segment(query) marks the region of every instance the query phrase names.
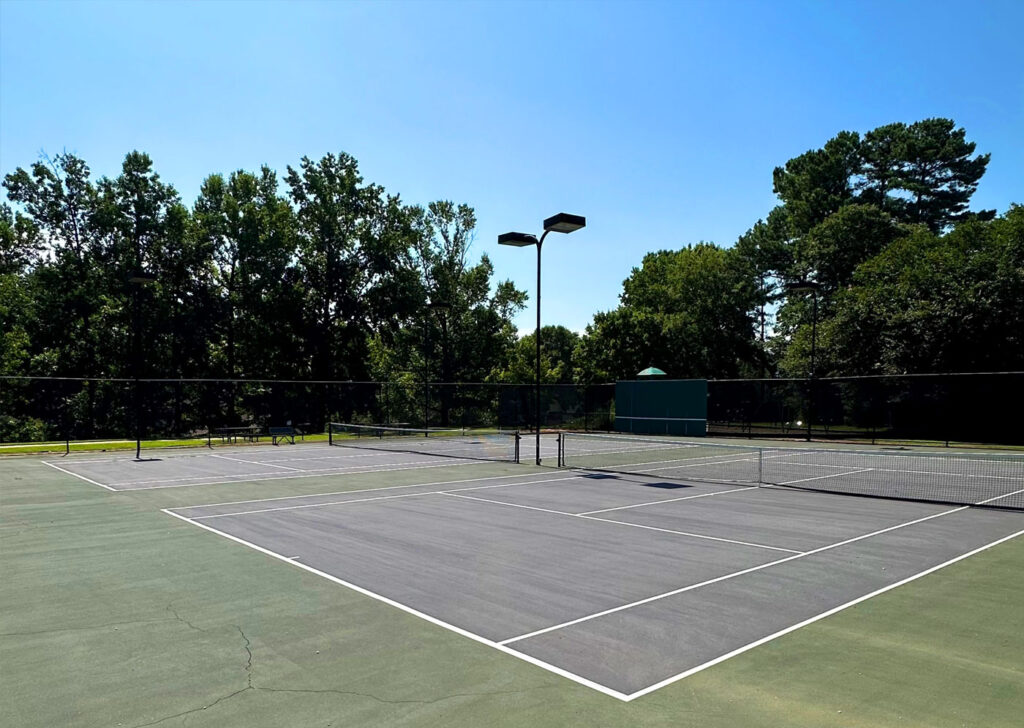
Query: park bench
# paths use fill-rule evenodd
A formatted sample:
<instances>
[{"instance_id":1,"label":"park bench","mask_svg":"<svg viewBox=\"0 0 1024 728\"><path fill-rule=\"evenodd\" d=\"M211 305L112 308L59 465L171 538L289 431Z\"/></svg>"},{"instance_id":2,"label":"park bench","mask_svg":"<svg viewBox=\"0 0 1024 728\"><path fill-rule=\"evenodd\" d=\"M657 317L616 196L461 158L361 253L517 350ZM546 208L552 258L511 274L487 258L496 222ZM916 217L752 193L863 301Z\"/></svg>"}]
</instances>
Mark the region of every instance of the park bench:
<instances>
[{"instance_id":1,"label":"park bench","mask_svg":"<svg viewBox=\"0 0 1024 728\"><path fill-rule=\"evenodd\" d=\"M297 433L295 428L291 426L281 426L277 427L269 427L268 432L272 439L272 444L277 445L279 440L286 440L293 444L295 443L295 437Z\"/></svg>"}]
</instances>

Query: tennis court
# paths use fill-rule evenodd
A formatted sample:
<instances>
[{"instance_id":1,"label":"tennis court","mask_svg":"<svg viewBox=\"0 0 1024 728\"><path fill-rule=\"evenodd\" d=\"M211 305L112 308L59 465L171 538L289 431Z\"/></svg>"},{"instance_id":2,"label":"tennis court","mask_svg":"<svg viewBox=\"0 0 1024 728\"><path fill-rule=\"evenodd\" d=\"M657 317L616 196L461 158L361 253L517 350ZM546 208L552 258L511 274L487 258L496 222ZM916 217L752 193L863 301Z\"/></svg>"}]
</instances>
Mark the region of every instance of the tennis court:
<instances>
[{"instance_id":1,"label":"tennis court","mask_svg":"<svg viewBox=\"0 0 1024 728\"><path fill-rule=\"evenodd\" d=\"M617 438L545 439L544 449L556 448L566 465L594 461L589 469L546 468L505 475L441 481L426 470L418 483L308 495L258 499L165 509L166 513L621 700L635 699L782 635L1024 533L1024 514L1011 506L1024 484L1017 483L1019 459L973 458L969 469L952 458L932 458L927 465L855 451L815 455L794 449L787 460L774 448L710 453L701 449L715 445ZM432 467L473 462L441 455L320 448L263 449L257 470L270 478L356 473L358 468ZM867 498L803 489L845 478L865 490L910 482L917 497L932 482L936 501ZM983 482L980 500L997 499L995 508L947 504L980 495L962 488ZM298 473L268 473L296 453L305 458ZM364 458L357 464L329 463L322 472L316 456ZM765 485L769 477L797 487ZM132 487L126 477L107 487ZM777 461L788 461L785 470L771 471ZM114 474L125 462L107 463Z\"/></svg>"},{"instance_id":2,"label":"tennis court","mask_svg":"<svg viewBox=\"0 0 1024 728\"><path fill-rule=\"evenodd\" d=\"M94 455L44 461L48 466L109 490L141 490L314 477L338 476L423 468L444 468L483 462L518 462L519 436L515 433L476 433L457 430L434 430L368 427L356 435L357 426L337 425L349 430L340 435L332 428L330 444L338 447L326 447L322 444L269 446L261 445L179 452L165 451L159 455L136 460L128 456ZM553 441L547 448L554 458L556 446Z\"/></svg>"}]
</instances>

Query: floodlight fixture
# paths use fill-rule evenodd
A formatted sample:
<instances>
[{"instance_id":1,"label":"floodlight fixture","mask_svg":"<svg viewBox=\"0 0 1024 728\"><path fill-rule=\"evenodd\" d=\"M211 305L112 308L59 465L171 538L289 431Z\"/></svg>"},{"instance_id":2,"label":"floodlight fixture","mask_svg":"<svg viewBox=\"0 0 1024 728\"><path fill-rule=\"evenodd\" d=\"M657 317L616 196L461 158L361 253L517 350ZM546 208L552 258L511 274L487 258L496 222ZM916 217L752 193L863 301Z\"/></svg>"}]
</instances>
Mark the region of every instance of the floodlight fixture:
<instances>
[{"instance_id":1,"label":"floodlight fixture","mask_svg":"<svg viewBox=\"0 0 1024 728\"><path fill-rule=\"evenodd\" d=\"M499 244L517 247L524 247L538 244L538 240L536 236L531 234L516 232L510 232L499 235L498 240Z\"/></svg>"},{"instance_id":2,"label":"floodlight fixture","mask_svg":"<svg viewBox=\"0 0 1024 728\"><path fill-rule=\"evenodd\" d=\"M560 213L544 220L544 228L545 232L571 233L586 226L586 219L582 216L565 213Z\"/></svg>"}]
</instances>

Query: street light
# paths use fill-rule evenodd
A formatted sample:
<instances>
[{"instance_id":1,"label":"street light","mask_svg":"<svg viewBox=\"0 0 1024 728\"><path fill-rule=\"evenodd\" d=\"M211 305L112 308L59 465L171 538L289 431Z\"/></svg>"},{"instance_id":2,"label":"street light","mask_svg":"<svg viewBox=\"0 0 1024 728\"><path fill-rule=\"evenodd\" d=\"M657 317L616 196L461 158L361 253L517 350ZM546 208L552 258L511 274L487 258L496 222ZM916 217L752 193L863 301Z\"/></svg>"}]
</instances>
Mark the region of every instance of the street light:
<instances>
[{"instance_id":1,"label":"street light","mask_svg":"<svg viewBox=\"0 0 1024 728\"><path fill-rule=\"evenodd\" d=\"M816 332L818 312L818 296L821 286L817 282L806 280L802 280L786 285L787 293L811 293L813 298L812 329L812 345L809 375L809 390L807 420L807 431L806 440L810 442L812 435L813 389L816 372Z\"/></svg>"},{"instance_id":2,"label":"street light","mask_svg":"<svg viewBox=\"0 0 1024 728\"><path fill-rule=\"evenodd\" d=\"M429 318L425 316L424 321L424 424L425 430L429 430L429 367L430 357ZM440 302L428 301L426 306L428 310L441 315L449 309L448 304Z\"/></svg>"},{"instance_id":3,"label":"street light","mask_svg":"<svg viewBox=\"0 0 1024 728\"><path fill-rule=\"evenodd\" d=\"M133 394L135 414L136 446L136 460L141 460L141 443L142 423L139 373L140 365L140 343L141 313L139 291L144 286L154 284L157 280L156 275L140 269L130 274L128 281L132 286L133 308L132 342L133 374Z\"/></svg>"},{"instance_id":4,"label":"street light","mask_svg":"<svg viewBox=\"0 0 1024 728\"><path fill-rule=\"evenodd\" d=\"M543 220L544 233L538 239L535 235L517 232L511 232L499 235L498 240L499 244L520 247L535 245L537 249L537 319L535 335L536 343L536 366L535 371L536 403L536 440L535 461L537 465L541 465L540 446L541 414L541 374L540 370L541 352L541 256L542 244L548 233L555 232L567 234L585 227L586 223L585 217L566 213L561 213Z\"/></svg>"}]
</instances>

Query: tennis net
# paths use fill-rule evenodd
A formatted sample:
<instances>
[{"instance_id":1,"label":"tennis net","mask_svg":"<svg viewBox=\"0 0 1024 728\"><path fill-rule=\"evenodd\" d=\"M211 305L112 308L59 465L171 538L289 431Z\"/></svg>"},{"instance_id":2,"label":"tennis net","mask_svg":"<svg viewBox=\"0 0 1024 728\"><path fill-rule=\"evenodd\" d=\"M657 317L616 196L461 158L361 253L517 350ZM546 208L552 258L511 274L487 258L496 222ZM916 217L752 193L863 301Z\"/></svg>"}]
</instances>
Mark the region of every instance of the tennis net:
<instances>
[{"instance_id":1,"label":"tennis net","mask_svg":"<svg viewBox=\"0 0 1024 728\"><path fill-rule=\"evenodd\" d=\"M328 430L329 445L367 449L422 454L460 459L519 462L519 432L476 431L465 429L430 429L342 423L330 423Z\"/></svg>"},{"instance_id":2,"label":"tennis net","mask_svg":"<svg viewBox=\"0 0 1024 728\"><path fill-rule=\"evenodd\" d=\"M559 437L559 464L564 467L620 472L669 479L786 487L852 495L1023 510L1024 506L1024 456L983 453L942 453L796 447L769 447L696 441L669 437L644 437L564 432Z\"/></svg>"}]
</instances>

